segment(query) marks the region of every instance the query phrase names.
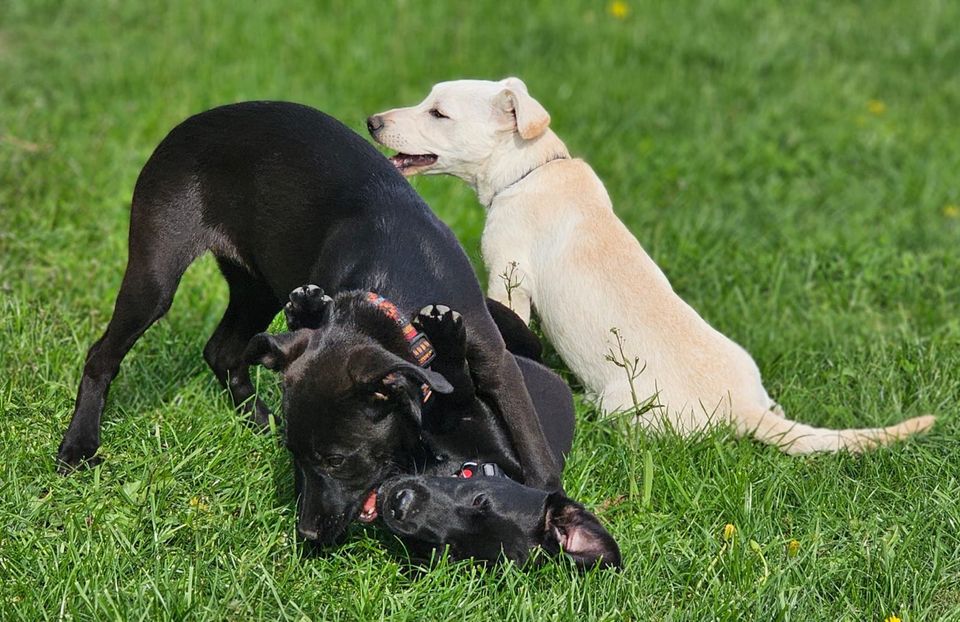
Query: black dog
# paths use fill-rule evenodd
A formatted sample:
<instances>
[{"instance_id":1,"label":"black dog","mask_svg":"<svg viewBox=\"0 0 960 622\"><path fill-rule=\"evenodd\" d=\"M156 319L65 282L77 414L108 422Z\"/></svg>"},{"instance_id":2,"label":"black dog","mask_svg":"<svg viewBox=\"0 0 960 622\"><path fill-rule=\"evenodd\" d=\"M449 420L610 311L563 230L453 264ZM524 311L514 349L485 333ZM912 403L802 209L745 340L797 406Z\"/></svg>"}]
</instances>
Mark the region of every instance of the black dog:
<instances>
[{"instance_id":1,"label":"black dog","mask_svg":"<svg viewBox=\"0 0 960 622\"><path fill-rule=\"evenodd\" d=\"M255 397L244 352L251 337L265 328L281 307L286 293L305 282L317 283L331 291L357 290L379 292L407 312L441 300L462 312L473 357L471 369L479 396L503 422L517 457L516 480L547 490L558 489L560 471L549 449L520 372L487 309L471 265L452 232L442 224L393 166L362 138L332 118L308 107L282 102L250 102L217 108L187 119L161 142L139 176L132 200L128 264L108 329L87 354L73 417L57 454L64 471L96 460L102 411L109 386L124 356L146 329L168 310L181 276L191 262L208 249L214 254L231 292L225 315L204 349L204 358L238 404L263 426L270 411ZM304 430L294 451L299 470L311 473L312 496L323 499L322 519L315 520L318 540L335 540L368 491L379 485L378 471L362 472L383 459L408 464L416 457L408 454L418 434L415 419L404 414L409 389L427 382L440 394L450 387L436 374L425 372L385 326L375 337L346 325L336 334L308 329L257 339L256 358L283 371L290 429ZM321 367L336 368L337 375L326 380L305 372ZM340 460L358 473L349 485L338 473ZM357 453L343 457L344 446Z\"/></svg>"},{"instance_id":2,"label":"black dog","mask_svg":"<svg viewBox=\"0 0 960 622\"><path fill-rule=\"evenodd\" d=\"M509 479L503 466L511 467L512 451L504 441L503 427L478 399L459 408L434 411L422 420L422 435L428 444L462 449L440 464L427 459L416 477L406 474L387 479L365 502L361 519L370 522L380 515L385 526L403 540L409 552L425 559L433 552L447 546L452 559L470 558L490 562L502 557L524 564L536 548L553 555L563 552L580 567L620 567L620 553L616 542L589 511L560 492L549 492L528 487ZM572 397L567 386L552 372L519 356L519 363L553 453L561 468L571 447L575 423ZM453 382L452 393L467 396L472 389L463 325L456 312L433 305L421 311L414 321L441 354L432 366ZM529 330L510 323L511 316L522 323L515 314L491 301L491 306L502 319L511 343L536 337ZM501 455L500 463L484 463L484 456Z\"/></svg>"},{"instance_id":3,"label":"black dog","mask_svg":"<svg viewBox=\"0 0 960 622\"><path fill-rule=\"evenodd\" d=\"M377 519L376 491L380 483L396 474L413 472L453 476L465 461L493 461L506 473L521 473L520 463L503 420L479 394L472 365L482 353L471 349L462 315L442 305L428 305L408 323L392 303L370 292L344 292L331 299L318 286L308 285L293 291L285 308L288 325L296 330L284 336L258 335L249 344L247 357L284 373L284 411L288 414L287 443L295 457L299 508L298 532L308 540L322 540L321 534L339 534L356 513L342 510L345 496L348 503L361 492L358 519L366 523ZM574 424L573 396L561 378L538 363L517 356L526 386L530 387L537 414L551 447L571 447ZM510 310L490 300L489 306L503 322L510 346L528 347L536 338ZM360 412L368 425L349 426L336 434L320 427L336 417L323 411ZM423 343L431 355L430 370L408 362L402 357L423 352ZM325 445L326 454L313 458L314 439L325 436L338 439ZM388 433L371 435L369 424L390 429ZM509 323L512 315L523 327ZM323 356L306 356L312 349Z\"/></svg>"},{"instance_id":4,"label":"black dog","mask_svg":"<svg viewBox=\"0 0 960 622\"><path fill-rule=\"evenodd\" d=\"M427 450L416 466L420 476L398 475L387 480L366 498L359 519L369 523L381 516L386 527L403 539L410 553L421 557L448 545L451 557L493 561L502 556L522 564L538 548L549 554L565 553L580 567L621 565L618 545L590 512L559 492L547 493L505 478L506 471L516 469L515 455L507 440L503 424L475 394L464 326L459 314L443 306L430 305L412 320L437 351L431 368L450 381L448 400L459 395L459 408L421 409L422 394L417 386L406 385L407 414L417 417L424 449L443 447L445 456ZM518 356L518 361L554 455L561 466L571 447L575 422L572 395L561 379L542 366ZM286 310L289 326L327 327L336 334L343 325L363 325L355 315L361 310L382 324L384 313L374 313L361 294L342 294L335 300L324 296L318 287L308 286L293 292ZM491 301L491 308L501 319L509 344L529 347L537 340L515 314ZM306 492L301 494L301 518L323 513L313 507L317 502ZM299 437L311 435L309 428L301 432L291 427L288 431L289 444L296 446ZM311 375L328 378L337 372L329 367L309 371ZM347 457L340 454L338 467L348 469ZM483 463L491 456L498 456L499 463ZM250 347L257 350L256 339ZM369 415L378 418L375 409ZM510 323L515 318L521 326Z\"/></svg>"},{"instance_id":5,"label":"black dog","mask_svg":"<svg viewBox=\"0 0 960 622\"><path fill-rule=\"evenodd\" d=\"M558 491L551 493L528 487L503 477L474 475L470 478L401 475L387 480L377 493L378 512L387 528L401 538L410 553L427 559L433 552L447 547L451 559L474 559L490 563L502 557L523 564L538 548L549 555L566 554L581 568L600 567L620 567L621 561L618 545L593 514Z\"/></svg>"}]
</instances>

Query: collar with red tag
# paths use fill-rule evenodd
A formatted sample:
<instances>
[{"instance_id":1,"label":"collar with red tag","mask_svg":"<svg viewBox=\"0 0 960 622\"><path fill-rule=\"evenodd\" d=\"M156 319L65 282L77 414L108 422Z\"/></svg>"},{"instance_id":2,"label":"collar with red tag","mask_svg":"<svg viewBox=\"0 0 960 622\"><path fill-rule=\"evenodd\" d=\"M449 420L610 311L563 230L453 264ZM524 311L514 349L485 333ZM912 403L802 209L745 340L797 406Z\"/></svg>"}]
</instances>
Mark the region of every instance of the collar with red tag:
<instances>
[{"instance_id":1,"label":"collar with red tag","mask_svg":"<svg viewBox=\"0 0 960 622\"><path fill-rule=\"evenodd\" d=\"M460 468L454 476L463 479L471 479L475 477L501 477L509 479L505 472L495 463L490 462L484 463L480 463L472 461L467 461L462 464Z\"/></svg>"},{"instance_id":2,"label":"collar with red tag","mask_svg":"<svg viewBox=\"0 0 960 622\"><path fill-rule=\"evenodd\" d=\"M377 293L368 292L365 299L374 306L382 313L394 322L400 329L417 364L421 367L427 368L436 357L435 350L426 335L417 330L410 321L405 318L396 305ZM433 393L427 384L423 384L421 388L423 402L427 401Z\"/></svg>"}]
</instances>

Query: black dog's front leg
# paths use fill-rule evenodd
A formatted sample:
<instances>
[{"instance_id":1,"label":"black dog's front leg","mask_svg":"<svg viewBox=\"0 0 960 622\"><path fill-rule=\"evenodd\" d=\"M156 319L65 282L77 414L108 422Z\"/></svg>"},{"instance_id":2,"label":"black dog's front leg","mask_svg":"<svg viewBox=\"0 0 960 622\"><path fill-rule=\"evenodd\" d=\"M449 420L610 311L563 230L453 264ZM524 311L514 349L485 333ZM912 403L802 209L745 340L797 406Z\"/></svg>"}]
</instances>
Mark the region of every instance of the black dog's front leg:
<instances>
[{"instance_id":1,"label":"black dog's front leg","mask_svg":"<svg viewBox=\"0 0 960 622\"><path fill-rule=\"evenodd\" d=\"M413 318L412 322L416 328L427 336L434 348L435 358L429 367L445 377L455 389L452 393L441 396L448 405L461 407L472 403L476 398L476 392L466 358L466 331L462 316L444 305L430 305L425 307Z\"/></svg>"},{"instance_id":2,"label":"black dog's front leg","mask_svg":"<svg viewBox=\"0 0 960 622\"><path fill-rule=\"evenodd\" d=\"M292 291L289 295L289 300L284 307L284 313L289 330L293 331L303 328L318 328L324 319L324 311L328 303L332 302L332 298L324 294L323 289L313 284L307 284Z\"/></svg>"}]
</instances>

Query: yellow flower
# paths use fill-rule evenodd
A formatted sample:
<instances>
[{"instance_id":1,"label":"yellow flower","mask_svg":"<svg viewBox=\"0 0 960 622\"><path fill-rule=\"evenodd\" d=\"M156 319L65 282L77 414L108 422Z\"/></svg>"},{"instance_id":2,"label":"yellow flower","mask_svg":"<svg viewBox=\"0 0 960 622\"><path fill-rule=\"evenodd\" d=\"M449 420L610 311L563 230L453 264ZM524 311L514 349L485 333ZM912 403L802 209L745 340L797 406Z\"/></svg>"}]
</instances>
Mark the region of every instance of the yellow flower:
<instances>
[{"instance_id":1,"label":"yellow flower","mask_svg":"<svg viewBox=\"0 0 960 622\"><path fill-rule=\"evenodd\" d=\"M867 101L867 110L872 114L878 116L883 115L886 111L887 108L885 103L880 100L872 99Z\"/></svg>"},{"instance_id":2,"label":"yellow flower","mask_svg":"<svg viewBox=\"0 0 960 622\"><path fill-rule=\"evenodd\" d=\"M734 535L736 531L735 525L729 523L724 526L723 533L723 539L728 542Z\"/></svg>"},{"instance_id":3,"label":"yellow flower","mask_svg":"<svg viewBox=\"0 0 960 622\"><path fill-rule=\"evenodd\" d=\"M946 205L943 209L943 213L945 217L954 219L960 217L960 205L952 204Z\"/></svg>"},{"instance_id":4,"label":"yellow flower","mask_svg":"<svg viewBox=\"0 0 960 622\"><path fill-rule=\"evenodd\" d=\"M902 622L900 618L899 617L895 615L890 615L892 616L887 617L884 622Z\"/></svg>"},{"instance_id":5,"label":"yellow flower","mask_svg":"<svg viewBox=\"0 0 960 622\"><path fill-rule=\"evenodd\" d=\"M798 554L800 547L799 541L795 539L791 539L787 545L787 553L789 557L794 557Z\"/></svg>"},{"instance_id":6,"label":"yellow flower","mask_svg":"<svg viewBox=\"0 0 960 622\"><path fill-rule=\"evenodd\" d=\"M608 5L608 12L615 18L620 20L625 19L628 14L630 9L626 2L620 0L616 0Z\"/></svg>"},{"instance_id":7,"label":"yellow flower","mask_svg":"<svg viewBox=\"0 0 960 622\"><path fill-rule=\"evenodd\" d=\"M208 505L202 501L200 497L195 496L190 499L189 504L192 507L200 511L205 511L208 509Z\"/></svg>"}]
</instances>

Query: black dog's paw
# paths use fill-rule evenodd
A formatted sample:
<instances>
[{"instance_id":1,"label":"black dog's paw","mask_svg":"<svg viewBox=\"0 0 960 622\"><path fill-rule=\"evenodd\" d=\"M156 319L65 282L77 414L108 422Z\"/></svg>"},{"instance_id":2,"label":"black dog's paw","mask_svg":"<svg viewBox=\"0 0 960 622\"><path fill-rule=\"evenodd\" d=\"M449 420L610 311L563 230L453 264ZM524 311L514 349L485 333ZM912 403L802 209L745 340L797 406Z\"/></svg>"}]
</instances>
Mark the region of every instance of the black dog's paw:
<instances>
[{"instance_id":1,"label":"black dog's paw","mask_svg":"<svg viewBox=\"0 0 960 622\"><path fill-rule=\"evenodd\" d=\"M101 463L103 459L96 455L99 445L95 442L86 442L81 439L64 439L59 448L57 458L57 471L63 476L79 470L93 467Z\"/></svg>"},{"instance_id":2,"label":"black dog's paw","mask_svg":"<svg viewBox=\"0 0 960 622\"><path fill-rule=\"evenodd\" d=\"M414 317L412 322L417 329L424 333L433 345L438 355L450 359L464 359L466 351L466 332L462 315L444 305L427 305Z\"/></svg>"},{"instance_id":3,"label":"black dog's paw","mask_svg":"<svg viewBox=\"0 0 960 622\"><path fill-rule=\"evenodd\" d=\"M263 401L258 398L253 398L241 404L238 408L239 411L247 416L249 425L255 430L259 432L265 432L270 430L270 422L271 410ZM276 421L277 425L280 426L280 421Z\"/></svg>"},{"instance_id":4,"label":"black dog's paw","mask_svg":"<svg viewBox=\"0 0 960 622\"><path fill-rule=\"evenodd\" d=\"M316 285L308 284L293 290L289 296L289 301L284 307L284 312L289 330L296 330L302 328L318 328L323 318L323 312L327 304L332 303L332 298L324 294L323 290Z\"/></svg>"}]
</instances>

